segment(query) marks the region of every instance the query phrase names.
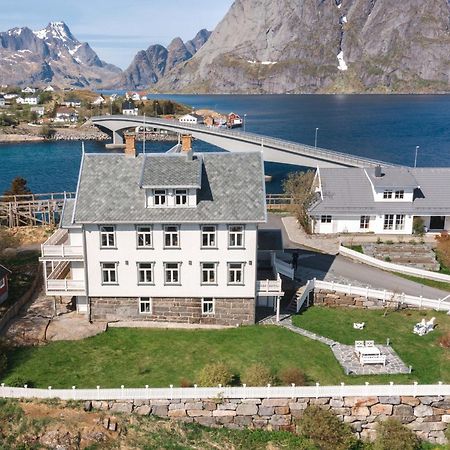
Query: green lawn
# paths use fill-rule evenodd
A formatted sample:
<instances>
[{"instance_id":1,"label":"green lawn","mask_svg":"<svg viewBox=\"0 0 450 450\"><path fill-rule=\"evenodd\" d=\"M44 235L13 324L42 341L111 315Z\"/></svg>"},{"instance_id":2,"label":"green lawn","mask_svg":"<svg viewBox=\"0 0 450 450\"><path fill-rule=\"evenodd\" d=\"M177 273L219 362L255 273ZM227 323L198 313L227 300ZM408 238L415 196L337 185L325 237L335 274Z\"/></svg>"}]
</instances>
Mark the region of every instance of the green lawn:
<instances>
[{"instance_id":1,"label":"green lawn","mask_svg":"<svg viewBox=\"0 0 450 450\"><path fill-rule=\"evenodd\" d=\"M443 334L450 331L450 317L444 314L433 311L416 311L408 310L404 311L390 312L384 317L383 311L341 308L312 307L301 314L293 317L293 322L298 326L328 337L345 344L353 345L355 340L372 339L379 343L385 343L388 337L392 346L407 365L413 365L413 373L408 376L397 376L388 378L398 382L405 379L416 380L422 383L434 383L438 381L450 382L450 351L439 346L438 339ZM412 333L413 325L425 317L429 320L432 316L436 317L437 328L426 336L421 337ZM366 322L364 330L353 330L353 322Z\"/></svg>"},{"instance_id":2,"label":"green lawn","mask_svg":"<svg viewBox=\"0 0 450 450\"><path fill-rule=\"evenodd\" d=\"M450 291L450 283L441 281L434 280L423 278L413 276L396 272L392 272L396 275L417 283L432 287L446 291Z\"/></svg>"}]
</instances>

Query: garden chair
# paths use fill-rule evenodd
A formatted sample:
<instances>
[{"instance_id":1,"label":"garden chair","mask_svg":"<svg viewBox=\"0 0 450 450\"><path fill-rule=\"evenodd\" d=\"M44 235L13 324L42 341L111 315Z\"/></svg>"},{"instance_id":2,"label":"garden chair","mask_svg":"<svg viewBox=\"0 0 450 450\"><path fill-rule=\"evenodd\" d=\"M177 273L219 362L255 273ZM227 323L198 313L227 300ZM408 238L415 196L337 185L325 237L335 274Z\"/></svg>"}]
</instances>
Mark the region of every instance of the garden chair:
<instances>
[{"instance_id":1,"label":"garden chair","mask_svg":"<svg viewBox=\"0 0 450 450\"><path fill-rule=\"evenodd\" d=\"M359 350L363 348L364 348L364 341L355 341L354 348L355 353L359 355Z\"/></svg>"},{"instance_id":2,"label":"garden chair","mask_svg":"<svg viewBox=\"0 0 450 450\"><path fill-rule=\"evenodd\" d=\"M358 330L362 330L364 327L365 326L365 322L361 322L363 323L353 323L353 328Z\"/></svg>"}]
</instances>

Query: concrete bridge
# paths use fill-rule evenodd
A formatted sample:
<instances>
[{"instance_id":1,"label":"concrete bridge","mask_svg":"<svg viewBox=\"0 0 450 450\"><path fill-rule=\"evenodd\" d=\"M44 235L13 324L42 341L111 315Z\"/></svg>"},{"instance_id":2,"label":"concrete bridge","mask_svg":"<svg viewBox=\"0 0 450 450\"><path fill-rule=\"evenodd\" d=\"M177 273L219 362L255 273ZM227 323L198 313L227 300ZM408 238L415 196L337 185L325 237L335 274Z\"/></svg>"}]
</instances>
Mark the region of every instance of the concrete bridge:
<instances>
[{"instance_id":1,"label":"concrete bridge","mask_svg":"<svg viewBox=\"0 0 450 450\"><path fill-rule=\"evenodd\" d=\"M374 167L379 164L386 166L393 166L393 164L344 153L315 147L263 135L240 131L235 129L213 128L202 125L197 125L181 123L176 120L170 120L151 117L145 117L145 126L169 131L174 133L183 134L189 133L195 138L232 152L263 151L265 161L309 167ZM114 115L92 117L92 123L103 130L108 131L113 134L113 145L123 144L123 131L144 125L144 116L133 116Z\"/></svg>"}]
</instances>

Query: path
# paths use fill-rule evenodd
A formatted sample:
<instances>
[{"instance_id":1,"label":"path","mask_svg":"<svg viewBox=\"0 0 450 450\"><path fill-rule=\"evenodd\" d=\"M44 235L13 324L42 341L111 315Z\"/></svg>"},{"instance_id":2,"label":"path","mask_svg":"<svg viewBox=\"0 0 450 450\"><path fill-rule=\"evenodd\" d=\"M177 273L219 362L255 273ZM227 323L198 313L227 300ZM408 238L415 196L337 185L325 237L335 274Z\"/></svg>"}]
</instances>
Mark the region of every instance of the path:
<instances>
[{"instance_id":1,"label":"path","mask_svg":"<svg viewBox=\"0 0 450 450\"><path fill-rule=\"evenodd\" d=\"M418 296L434 299L441 299L448 296L450 292L423 285L370 266L356 262L341 255L326 254L306 247L304 242L293 242L289 237L293 232L286 232L286 227L298 226L295 221L287 221L279 215L268 214L268 222L263 228L278 228L282 230L284 246L288 253L294 249L300 249L299 266L295 276L303 281L315 278L327 281L378 289Z\"/></svg>"}]
</instances>

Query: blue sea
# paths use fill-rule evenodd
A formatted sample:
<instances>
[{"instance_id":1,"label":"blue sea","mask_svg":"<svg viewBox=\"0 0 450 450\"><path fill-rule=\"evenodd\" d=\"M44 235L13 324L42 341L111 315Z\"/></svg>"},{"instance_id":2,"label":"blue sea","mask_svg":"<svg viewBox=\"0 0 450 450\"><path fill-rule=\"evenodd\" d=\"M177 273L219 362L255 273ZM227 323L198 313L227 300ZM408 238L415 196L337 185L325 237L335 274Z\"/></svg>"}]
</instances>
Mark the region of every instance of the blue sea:
<instances>
[{"instance_id":1,"label":"blue sea","mask_svg":"<svg viewBox=\"0 0 450 450\"><path fill-rule=\"evenodd\" d=\"M196 109L207 108L226 113L233 111L241 115L246 114L246 130L253 132L313 145L317 128L318 146L339 151L400 164L410 165L414 163L415 147L419 146L417 166L450 166L450 95L281 95L262 96L226 95L154 95L150 98L169 98L188 105ZM26 144L0 144L0 193L7 189L12 179L18 175L26 178L33 193L75 191L81 155L81 142L51 142ZM267 185L267 192L281 192L282 181L290 171L300 170L299 167L271 163L266 165L266 173L273 176L273 181ZM147 143L147 151L163 152L174 144L166 142ZM105 152L104 143L85 142L87 152ZM195 148L200 151L210 151L215 149L208 144L196 140Z\"/></svg>"}]
</instances>

